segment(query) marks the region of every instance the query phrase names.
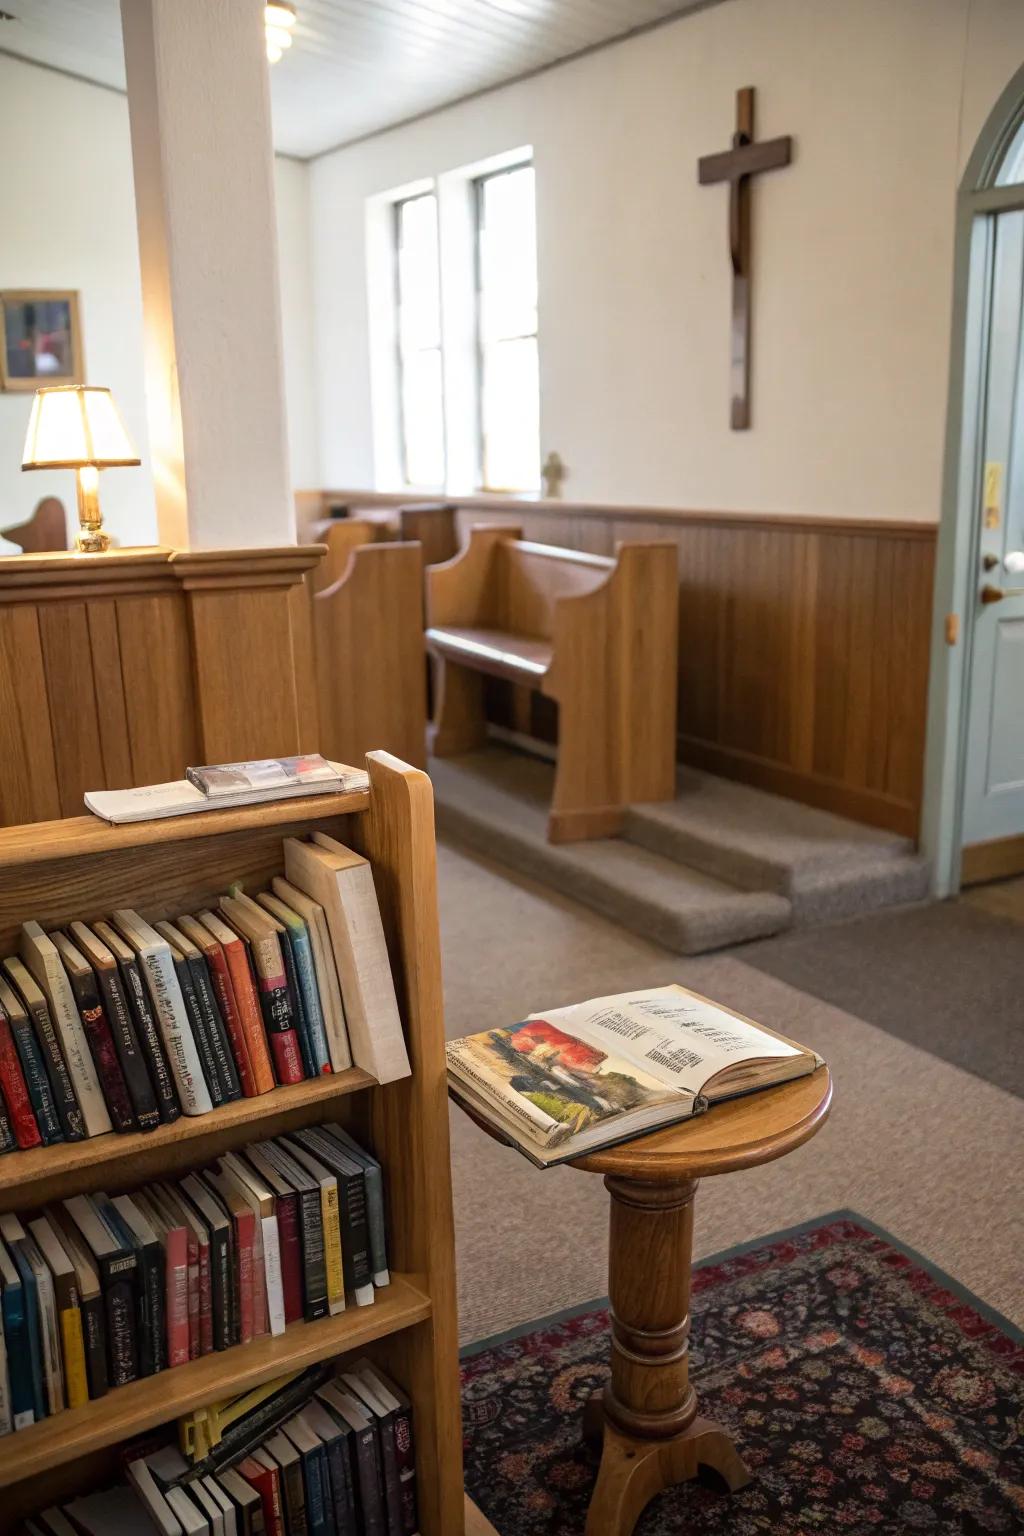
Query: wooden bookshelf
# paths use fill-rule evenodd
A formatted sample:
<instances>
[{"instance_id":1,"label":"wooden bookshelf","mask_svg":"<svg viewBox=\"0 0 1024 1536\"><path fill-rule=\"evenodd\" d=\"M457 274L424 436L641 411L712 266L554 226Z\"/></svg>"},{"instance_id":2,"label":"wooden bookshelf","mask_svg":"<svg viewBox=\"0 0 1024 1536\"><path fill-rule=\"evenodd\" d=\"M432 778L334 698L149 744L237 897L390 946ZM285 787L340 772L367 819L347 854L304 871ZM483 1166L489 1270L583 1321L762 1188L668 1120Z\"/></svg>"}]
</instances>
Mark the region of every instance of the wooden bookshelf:
<instances>
[{"instance_id":1,"label":"wooden bookshelf","mask_svg":"<svg viewBox=\"0 0 1024 1536\"><path fill-rule=\"evenodd\" d=\"M372 1307L348 1307L343 1314L311 1323L295 1323L280 1337L267 1336L108 1392L104 1398L45 1420L24 1431L0 1438L0 1490L51 1470L55 1465L84 1457L192 1411L203 1404L246 1391L288 1371L303 1369L333 1356L359 1349L395 1330L410 1327L430 1317L430 1298L404 1275L395 1274L390 1287L379 1292Z\"/></svg>"},{"instance_id":2,"label":"wooden bookshelf","mask_svg":"<svg viewBox=\"0 0 1024 1536\"><path fill-rule=\"evenodd\" d=\"M372 753L366 790L116 828L89 817L0 830L0 957L15 951L21 922L32 917L48 928L104 915L117 906L136 906L149 921L209 904L235 880L256 891L283 869L282 838L323 828L371 860L412 1066L411 1077L383 1087L357 1068L181 1120L146 1135L107 1135L82 1143L8 1154L0 1162L0 1210L26 1210L80 1191L123 1189L194 1166L246 1141L333 1118L371 1145L385 1167L392 1286L378 1293L376 1303L216 1354L109 1392L104 1398L0 1440L0 1536L6 1536L22 1517L110 1475L120 1442L291 1369L364 1348L409 1391L415 1413L421 1536L458 1536L491 1532L463 1492L453 1232L432 794L428 777L386 753Z\"/></svg>"}]
</instances>

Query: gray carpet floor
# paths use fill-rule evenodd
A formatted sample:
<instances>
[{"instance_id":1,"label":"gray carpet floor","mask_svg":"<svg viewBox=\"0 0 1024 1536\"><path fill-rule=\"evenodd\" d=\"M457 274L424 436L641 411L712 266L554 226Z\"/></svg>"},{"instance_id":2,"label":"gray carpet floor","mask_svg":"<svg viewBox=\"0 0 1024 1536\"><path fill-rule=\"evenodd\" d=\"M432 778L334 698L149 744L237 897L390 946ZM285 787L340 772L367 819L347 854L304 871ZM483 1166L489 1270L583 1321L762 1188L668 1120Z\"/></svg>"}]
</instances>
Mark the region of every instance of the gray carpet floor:
<instances>
[{"instance_id":1,"label":"gray carpet floor","mask_svg":"<svg viewBox=\"0 0 1024 1536\"><path fill-rule=\"evenodd\" d=\"M795 931L742 949L743 962L874 1024L894 1036L1024 1097L1024 926L967 901L952 901L870 915L810 932Z\"/></svg>"},{"instance_id":2,"label":"gray carpet floor","mask_svg":"<svg viewBox=\"0 0 1024 1536\"><path fill-rule=\"evenodd\" d=\"M699 1257L838 1208L852 1208L890 1230L1018 1324L1024 1324L1024 1182L1020 1177L1024 1130L1024 1102L979 1075L873 1021L870 1006L885 989L888 956L878 953L863 965L864 990L838 1004L768 972L766 943L756 967L747 960L748 949L692 958L676 956L570 900L452 846L440 847L439 862L448 1032L453 1037L522 1017L532 1010L633 987L679 980L806 1042L828 1059L837 1084L834 1112L819 1136L789 1157L761 1168L705 1181L698 1194L695 1245ZM537 1170L518 1154L495 1143L453 1108L452 1137L462 1339L471 1341L606 1294L607 1198L601 1179L567 1168ZM894 947L892 992L923 996L936 951L909 943ZM1007 990L1023 971L997 943L991 961ZM820 944L839 929L806 934L805 943ZM967 998L962 1031L970 1035L974 1016Z\"/></svg>"}]
</instances>

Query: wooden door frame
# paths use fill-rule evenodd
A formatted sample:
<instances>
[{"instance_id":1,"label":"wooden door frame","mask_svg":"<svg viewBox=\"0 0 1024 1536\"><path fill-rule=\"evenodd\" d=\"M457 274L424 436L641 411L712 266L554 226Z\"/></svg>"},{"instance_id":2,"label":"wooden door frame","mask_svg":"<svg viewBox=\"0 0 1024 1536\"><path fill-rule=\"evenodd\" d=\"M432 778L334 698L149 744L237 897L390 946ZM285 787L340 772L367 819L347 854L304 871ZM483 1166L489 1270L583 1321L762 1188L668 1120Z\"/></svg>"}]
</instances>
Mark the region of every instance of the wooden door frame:
<instances>
[{"instance_id":1,"label":"wooden door frame","mask_svg":"<svg viewBox=\"0 0 1024 1536\"><path fill-rule=\"evenodd\" d=\"M988 118L965 169L957 197L951 354L941 513L935 575L921 848L931 861L934 896L954 895L960 888L969 685L973 655L973 593L978 575L978 522L981 504L983 381L987 358L989 286L984 274L990 257L995 214L1024 208L1024 182L998 188L994 183L1003 160L1024 118L1024 66L1010 80Z\"/></svg>"}]
</instances>

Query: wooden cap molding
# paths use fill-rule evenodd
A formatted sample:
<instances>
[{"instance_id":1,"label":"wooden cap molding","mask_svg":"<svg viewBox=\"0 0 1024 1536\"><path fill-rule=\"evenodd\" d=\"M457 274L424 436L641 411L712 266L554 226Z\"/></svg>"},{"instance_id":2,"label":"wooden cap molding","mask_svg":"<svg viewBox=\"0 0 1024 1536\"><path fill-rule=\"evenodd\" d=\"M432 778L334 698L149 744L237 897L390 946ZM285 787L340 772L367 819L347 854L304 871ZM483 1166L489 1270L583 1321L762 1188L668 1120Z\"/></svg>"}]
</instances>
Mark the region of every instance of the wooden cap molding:
<instances>
[{"instance_id":1,"label":"wooden cap molding","mask_svg":"<svg viewBox=\"0 0 1024 1536\"><path fill-rule=\"evenodd\" d=\"M321 544L256 549L179 551L160 546L116 548L99 555L65 551L0 557L0 603L41 602L80 598L121 597L187 590L220 589L248 589L267 586L290 587L299 583L306 572L319 564L327 549Z\"/></svg>"}]
</instances>

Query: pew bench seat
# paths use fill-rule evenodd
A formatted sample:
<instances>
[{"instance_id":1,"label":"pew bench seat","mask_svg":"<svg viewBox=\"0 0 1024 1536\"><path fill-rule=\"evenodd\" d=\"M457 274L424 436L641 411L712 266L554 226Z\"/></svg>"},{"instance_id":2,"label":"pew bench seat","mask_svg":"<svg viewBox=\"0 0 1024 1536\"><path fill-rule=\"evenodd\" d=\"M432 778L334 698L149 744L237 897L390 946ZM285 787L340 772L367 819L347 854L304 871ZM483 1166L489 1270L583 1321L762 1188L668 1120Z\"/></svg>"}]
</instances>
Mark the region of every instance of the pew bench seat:
<instances>
[{"instance_id":1,"label":"pew bench seat","mask_svg":"<svg viewBox=\"0 0 1024 1536\"><path fill-rule=\"evenodd\" d=\"M622 543L613 558L523 541L518 528L484 525L472 528L468 543L455 558L427 568L427 647L435 668L434 711L429 744L437 757L472 751L486 741L483 676L495 676L544 695L558 705L558 738L555 782L548 822L549 841L564 842L613 835L621 830L627 805L675 796L675 756L678 590L675 546L667 541Z\"/></svg>"},{"instance_id":2,"label":"pew bench seat","mask_svg":"<svg viewBox=\"0 0 1024 1536\"><path fill-rule=\"evenodd\" d=\"M449 658L456 664L472 667L481 672L519 683L534 683L545 676L550 667L553 653L550 641L494 628L479 627L475 628L451 627L447 628L428 628L426 635L428 648L434 655Z\"/></svg>"}]
</instances>

